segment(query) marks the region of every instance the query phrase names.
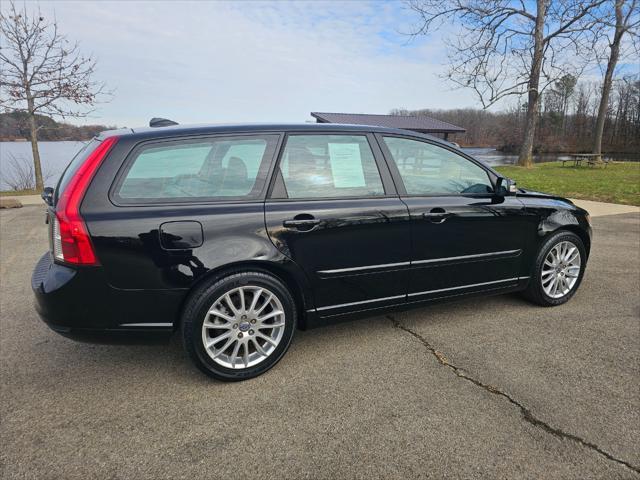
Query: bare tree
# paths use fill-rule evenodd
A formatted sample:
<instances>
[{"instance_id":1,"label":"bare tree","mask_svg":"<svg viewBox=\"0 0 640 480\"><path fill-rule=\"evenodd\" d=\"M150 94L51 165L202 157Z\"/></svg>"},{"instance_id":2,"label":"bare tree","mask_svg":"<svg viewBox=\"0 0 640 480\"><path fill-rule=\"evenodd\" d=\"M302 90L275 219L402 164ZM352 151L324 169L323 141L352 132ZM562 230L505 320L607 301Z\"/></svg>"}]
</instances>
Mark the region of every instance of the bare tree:
<instances>
[{"instance_id":1,"label":"bare tree","mask_svg":"<svg viewBox=\"0 0 640 480\"><path fill-rule=\"evenodd\" d=\"M34 170L34 164L30 162L24 157L17 157L12 154L8 154L8 164L4 166L6 169L2 176L4 182L10 189L15 191L28 190L32 190L36 188ZM45 169L43 176L44 182L55 177L56 173Z\"/></svg>"},{"instance_id":2,"label":"bare tree","mask_svg":"<svg viewBox=\"0 0 640 480\"><path fill-rule=\"evenodd\" d=\"M613 29L613 37L607 37L609 53L606 69L602 85L601 94L596 123L594 137L592 152L595 154L601 154L604 128L609 102L609 97L611 92L614 73L621 53L623 38L627 34L637 36L638 34L637 30L640 25L640 14L638 10L638 4L637 0L613 0L614 4L615 18L610 20L605 17L603 23Z\"/></svg>"},{"instance_id":3,"label":"bare tree","mask_svg":"<svg viewBox=\"0 0 640 480\"><path fill-rule=\"evenodd\" d=\"M562 115L562 133L566 133L566 126L567 112L570 100L574 93L577 82L577 78L573 75L567 74L554 83L552 88L560 100L561 111Z\"/></svg>"},{"instance_id":4,"label":"bare tree","mask_svg":"<svg viewBox=\"0 0 640 480\"><path fill-rule=\"evenodd\" d=\"M84 56L80 53L78 43L72 43L63 35L59 33L56 20L48 21L38 11L28 15L25 7L19 11L12 1L7 8L7 13L0 13L0 108L6 111L22 111L27 113L35 174L35 188L41 190L44 186L41 164L37 141L39 126L36 118L36 114L63 117L83 117L90 113L86 108L94 106L104 91L104 84L95 82L92 78L95 71L96 61L90 56Z\"/></svg>"},{"instance_id":5,"label":"bare tree","mask_svg":"<svg viewBox=\"0 0 640 480\"><path fill-rule=\"evenodd\" d=\"M505 97L527 95L527 108L523 137L518 162L522 166L532 166L532 155L541 94L544 88L568 73L578 76L586 61L576 61L582 58L592 37L590 30L598 21L592 14L607 0L538 0L534 2L498 0L408 0L409 7L419 15L420 23L414 34L428 34L446 23L460 26L461 31L456 36L448 41L450 68L447 77L459 86L473 89L486 109Z\"/></svg>"}]
</instances>

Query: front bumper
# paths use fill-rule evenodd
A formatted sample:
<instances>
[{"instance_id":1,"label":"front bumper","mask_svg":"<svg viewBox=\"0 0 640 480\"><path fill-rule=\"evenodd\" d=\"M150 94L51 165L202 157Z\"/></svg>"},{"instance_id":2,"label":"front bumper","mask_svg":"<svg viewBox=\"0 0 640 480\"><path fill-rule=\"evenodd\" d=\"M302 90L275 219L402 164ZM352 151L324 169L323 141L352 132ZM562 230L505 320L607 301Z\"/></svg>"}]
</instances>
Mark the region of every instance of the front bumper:
<instances>
[{"instance_id":1,"label":"front bumper","mask_svg":"<svg viewBox=\"0 0 640 480\"><path fill-rule=\"evenodd\" d=\"M153 333L172 333L179 316L180 307L186 291L121 290L110 287L101 267L86 267L72 268L53 262L51 255L47 253L40 258L33 271L31 282L35 298L35 308L42 320L53 330L63 335L79 340L102 341L101 336L111 344L108 337L113 336L114 340L123 335L133 337L137 334Z\"/></svg>"}]
</instances>

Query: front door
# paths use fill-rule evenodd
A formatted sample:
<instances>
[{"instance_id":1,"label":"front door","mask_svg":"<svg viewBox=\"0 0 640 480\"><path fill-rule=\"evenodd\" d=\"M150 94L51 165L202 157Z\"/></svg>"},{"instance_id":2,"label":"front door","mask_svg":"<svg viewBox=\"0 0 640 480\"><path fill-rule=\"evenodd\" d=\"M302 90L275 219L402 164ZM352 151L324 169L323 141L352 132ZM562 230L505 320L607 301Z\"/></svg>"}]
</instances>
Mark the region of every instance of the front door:
<instances>
[{"instance_id":1,"label":"front door","mask_svg":"<svg viewBox=\"0 0 640 480\"><path fill-rule=\"evenodd\" d=\"M381 135L379 140L402 190L401 198L409 206L412 228L412 254L408 301L419 301L486 290L506 288L517 284L527 233L531 228L523 213L524 206L515 196L499 197L493 194L493 186L490 172L478 163L440 145L406 137Z\"/></svg>"},{"instance_id":2,"label":"front door","mask_svg":"<svg viewBox=\"0 0 640 480\"><path fill-rule=\"evenodd\" d=\"M410 249L409 217L407 206L397 197L388 170L373 136L358 132L351 134L289 134L281 156L272 192L266 203L265 216L269 235L276 247L304 270L313 287L317 311L322 316L332 316L352 311L372 309L405 302Z\"/></svg>"}]
</instances>

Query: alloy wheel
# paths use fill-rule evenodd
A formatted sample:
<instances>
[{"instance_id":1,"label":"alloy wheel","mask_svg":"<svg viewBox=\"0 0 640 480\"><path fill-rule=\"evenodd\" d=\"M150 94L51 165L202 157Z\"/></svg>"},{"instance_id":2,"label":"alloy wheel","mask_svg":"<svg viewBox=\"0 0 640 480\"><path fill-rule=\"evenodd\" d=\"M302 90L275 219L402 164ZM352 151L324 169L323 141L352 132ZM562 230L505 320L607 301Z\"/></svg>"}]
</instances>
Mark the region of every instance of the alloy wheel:
<instances>
[{"instance_id":1,"label":"alloy wheel","mask_svg":"<svg viewBox=\"0 0 640 480\"><path fill-rule=\"evenodd\" d=\"M285 325L285 313L281 302L276 295L265 287L253 286L243 286L231 290L220 296L207 311L202 327L202 339L205 350L213 361L224 367L234 369L252 367L262 362L276 350L283 336Z\"/></svg>"},{"instance_id":2,"label":"alloy wheel","mask_svg":"<svg viewBox=\"0 0 640 480\"><path fill-rule=\"evenodd\" d=\"M543 289L546 295L555 299L561 298L568 294L574 287L580 274L581 264L581 256L578 247L573 243L569 241L562 241L553 246L546 256L542 269L541 276L541 281Z\"/></svg>"}]
</instances>

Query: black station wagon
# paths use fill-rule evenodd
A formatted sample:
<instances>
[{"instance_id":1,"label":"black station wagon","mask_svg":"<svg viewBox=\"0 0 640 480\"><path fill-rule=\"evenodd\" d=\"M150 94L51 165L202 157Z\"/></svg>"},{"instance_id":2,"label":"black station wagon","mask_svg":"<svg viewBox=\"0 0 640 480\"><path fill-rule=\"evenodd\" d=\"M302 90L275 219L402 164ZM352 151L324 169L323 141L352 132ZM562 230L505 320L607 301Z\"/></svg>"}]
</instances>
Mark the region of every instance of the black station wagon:
<instances>
[{"instance_id":1,"label":"black station wagon","mask_svg":"<svg viewBox=\"0 0 640 480\"><path fill-rule=\"evenodd\" d=\"M354 125L306 124L299 125L169 126L104 132L88 144L70 163L55 189L45 190L50 248L34 269L32 284L40 317L56 332L79 339L181 330L186 350L196 365L207 374L222 380L242 380L261 374L278 362L289 348L295 330L360 315L375 315L387 310L422 306L433 301L518 291L540 306L564 304L580 286L590 249L591 229L588 213L562 198L517 189L514 183L447 142L407 131Z\"/></svg>"}]
</instances>

